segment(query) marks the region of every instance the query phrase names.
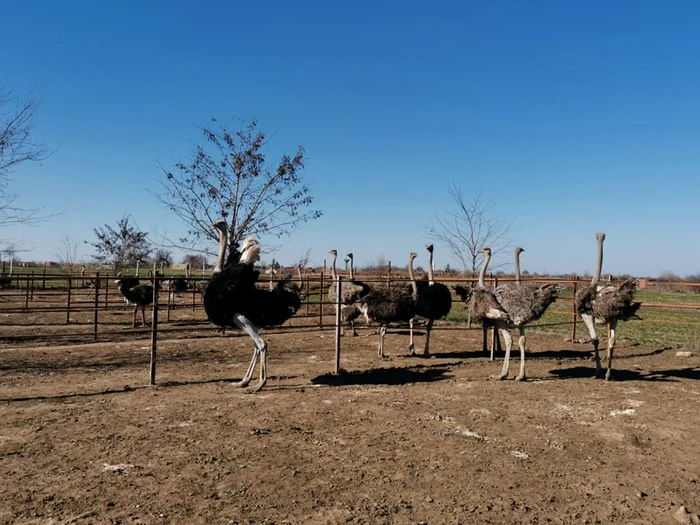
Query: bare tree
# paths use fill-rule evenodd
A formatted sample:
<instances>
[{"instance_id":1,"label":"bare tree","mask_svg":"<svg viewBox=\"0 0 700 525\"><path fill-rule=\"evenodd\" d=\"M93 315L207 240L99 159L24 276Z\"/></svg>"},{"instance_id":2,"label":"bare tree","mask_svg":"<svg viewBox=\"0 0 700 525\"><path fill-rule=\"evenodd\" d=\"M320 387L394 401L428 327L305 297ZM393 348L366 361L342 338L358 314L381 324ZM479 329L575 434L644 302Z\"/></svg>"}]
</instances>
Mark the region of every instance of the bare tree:
<instances>
[{"instance_id":1,"label":"bare tree","mask_svg":"<svg viewBox=\"0 0 700 525\"><path fill-rule=\"evenodd\" d=\"M33 92L25 99L20 99L11 90L7 90L0 87L0 226L5 226L11 224L31 224L46 218L40 216L41 208L31 209L21 208L15 205L18 194L12 191L9 186L9 175L13 169L28 161L42 161L50 155L45 145L33 140L33 131L37 124L36 115L40 102L40 97L37 92Z\"/></svg>"},{"instance_id":2,"label":"bare tree","mask_svg":"<svg viewBox=\"0 0 700 525\"><path fill-rule=\"evenodd\" d=\"M168 250L163 248L158 248L154 253L151 259L153 263L159 264L163 264L163 265L168 267L172 265L173 261L173 257L172 253Z\"/></svg>"},{"instance_id":3,"label":"bare tree","mask_svg":"<svg viewBox=\"0 0 700 525\"><path fill-rule=\"evenodd\" d=\"M234 132L219 124L215 129L207 125L201 128L205 138L205 146L198 145L190 162L177 162L174 172L163 168L165 178L161 183L164 191L155 197L187 225L187 234L176 243L169 241L168 247L189 249L203 242L217 241L218 236L211 227L212 222L223 217L229 221L229 246L236 244L246 235L271 235L279 237L288 234L301 223L320 217L321 211L310 209L313 203L309 187L303 184L301 174L305 161L303 147L298 147L294 156L284 155L274 164L269 164L263 150L267 143L264 134L257 129L257 122L254 120Z\"/></svg>"},{"instance_id":4,"label":"bare tree","mask_svg":"<svg viewBox=\"0 0 700 525\"><path fill-rule=\"evenodd\" d=\"M431 238L437 239L446 245L454 256L460 261L465 271L475 274L482 263L483 255L480 250L484 247L490 247L494 253L503 253L505 249L511 246L511 240L509 236L513 223L505 217L494 213L493 209L495 205L494 201L484 202L481 197L481 192L470 201L466 200L460 188L454 182L447 188L456 210L447 212L442 216L436 214L431 224L423 228ZM491 266L498 269L504 262L497 262Z\"/></svg>"},{"instance_id":5,"label":"bare tree","mask_svg":"<svg viewBox=\"0 0 700 525\"><path fill-rule=\"evenodd\" d=\"M309 247L303 256L299 258L298 264L302 269L306 269L308 265L310 259L310 255L313 247Z\"/></svg>"},{"instance_id":6,"label":"bare tree","mask_svg":"<svg viewBox=\"0 0 700 525\"><path fill-rule=\"evenodd\" d=\"M134 266L138 262L146 261L150 255L151 247L147 238L148 234L137 229L137 227L131 224L129 216L125 216L118 221L116 229L106 224L102 227L93 229L98 241L89 243L98 252L92 256L98 263L109 264L116 270Z\"/></svg>"},{"instance_id":7,"label":"bare tree","mask_svg":"<svg viewBox=\"0 0 700 525\"><path fill-rule=\"evenodd\" d=\"M65 267L72 267L77 264L80 254L80 241L72 238L69 235L65 234L58 238L58 243L53 254L61 265Z\"/></svg>"}]
</instances>

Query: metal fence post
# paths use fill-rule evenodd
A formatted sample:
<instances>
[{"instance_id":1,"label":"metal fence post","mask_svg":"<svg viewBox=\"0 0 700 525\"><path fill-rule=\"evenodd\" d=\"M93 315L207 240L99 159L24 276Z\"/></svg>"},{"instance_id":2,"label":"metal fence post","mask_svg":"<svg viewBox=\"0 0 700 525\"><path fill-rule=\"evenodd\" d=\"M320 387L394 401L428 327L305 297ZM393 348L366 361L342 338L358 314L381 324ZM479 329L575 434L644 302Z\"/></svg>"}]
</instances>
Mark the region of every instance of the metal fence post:
<instances>
[{"instance_id":1,"label":"metal fence post","mask_svg":"<svg viewBox=\"0 0 700 525\"><path fill-rule=\"evenodd\" d=\"M154 264L153 269L152 286L153 284L153 301L152 320L151 343L150 368L150 385L156 385L156 372L157 350L158 309L158 296L159 286L158 277L156 273L156 264Z\"/></svg>"}]
</instances>

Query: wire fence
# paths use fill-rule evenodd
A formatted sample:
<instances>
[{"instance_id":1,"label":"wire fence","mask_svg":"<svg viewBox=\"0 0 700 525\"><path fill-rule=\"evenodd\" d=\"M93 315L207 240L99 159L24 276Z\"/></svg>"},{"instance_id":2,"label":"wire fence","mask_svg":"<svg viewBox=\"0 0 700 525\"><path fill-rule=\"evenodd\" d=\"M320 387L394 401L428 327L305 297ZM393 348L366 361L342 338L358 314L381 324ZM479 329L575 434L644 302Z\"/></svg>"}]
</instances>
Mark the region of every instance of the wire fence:
<instances>
[{"instance_id":1,"label":"wire fence","mask_svg":"<svg viewBox=\"0 0 700 525\"><path fill-rule=\"evenodd\" d=\"M127 306L115 282L120 276L109 272L84 275L30 272L13 274L9 282L0 283L0 342L42 340L49 336L58 339L86 338L91 335L94 342L105 336L125 335L124 328L114 329L127 324L125 317L135 307ZM162 316L159 331L180 336L194 326L199 336L208 331L215 333L217 329L207 322L203 309L202 296L209 278L193 277L187 279L187 289L171 292L167 289L168 281L182 276L139 277L143 283L158 284L157 304ZM335 328L335 305L328 301L329 286L334 282L333 277L322 272L293 278L303 291L302 305L291 324L280 329ZM534 324L538 327L570 326L572 340L576 339L578 322L572 299L578 288L590 282L579 279L543 279L523 279L526 284L559 283L572 292L560 297L557 302L569 306L558 310L561 322ZM355 278L372 286L397 287L409 285L409 278L395 275L360 275ZM692 291L700 290L700 283L656 283L640 280L640 289L670 287ZM642 307L687 310L700 310L700 304L674 304L645 302ZM470 286L477 282L474 278L451 277L436 280L451 287L458 284ZM513 280L489 276L486 280L487 286L496 286ZM434 329L465 329L464 323L442 323ZM130 329L129 335L142 335L150 333L151 329ZM269 283L262 281L257 286L272 288L277 282L271 279ZM61 326L80 326L80 330L56 330ZM29 331L11 329L24 326L33 328ZM91 326L91 334L86 333L85 325ZM459 302L455 295L452 300Z\"/></svg>"}]
</instances>

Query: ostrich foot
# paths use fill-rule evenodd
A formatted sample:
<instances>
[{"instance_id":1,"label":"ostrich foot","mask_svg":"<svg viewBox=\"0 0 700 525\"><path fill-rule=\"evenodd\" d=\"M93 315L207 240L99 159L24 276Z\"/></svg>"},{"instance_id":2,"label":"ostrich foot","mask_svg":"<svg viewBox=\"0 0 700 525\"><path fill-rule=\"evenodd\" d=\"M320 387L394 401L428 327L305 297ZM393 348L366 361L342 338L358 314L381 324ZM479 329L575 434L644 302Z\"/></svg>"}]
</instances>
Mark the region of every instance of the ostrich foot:
<instances>
[{"instance_id":1,"label":"ostrich foot","mask_svg":"<svg viewBox=\"0 0 700 525\"><path fill-rule=\"evenodd\" d=\"M415 355L415 349L414 344L411 343L409 346L408 351L408 355L411 356Z\"/></svg>"},{"instance_id":2,"label":"ostrich foot","mask_svg":"<svg viewBox=\"0 0 700 525\"><path fill-rule=\"evenodd\" d=\"M250 394L255 393L260 391L266 383L266 381L259 381L254 387L250 387L246 388L245 393Z\"/></svg>"},{"instance_id":3,"label":"ostrich foot","mask_svg":"<svg viewBox=\"0 0 700 525\"><path fill-rule=\"evenodd\" d=\"M610 369L608 369L605 376L605 380L608 381L613 381L614 379L612 375L612 370Z\"/></svg>"},{"instance_id":4,"label":"ostrich foot","mask_svg":"<svg viewBox=\"0 0 700 525\"><path fill-rule=\"evenodd\" d=\"M230 384L234 387L239 388L247 387L250 382L250 381L249 377L248 379L245 378L238 382L233 382Z\"/></svg>"},{"instance_id":5,"label":"ostrich foot","mask_svg":"<svg viewBox=\"0 0 700 525\"><path fill-rule=\"evenodd\" d=\"M497 376L498 381L499 380L504 380L508 378L508 374L507 373L503 373Z\"/></svg>"},{"instance_id":6,"label":"ostrich foot","mask_svg":"<svg viewBox=\"0 0 700 525\"><path fill-rule=\"evenodd\" d=\"M514 379L517 381L526 381L527 379L526 375L524 374L520 375L519 375Z\"/></svg>"}]
</instances>

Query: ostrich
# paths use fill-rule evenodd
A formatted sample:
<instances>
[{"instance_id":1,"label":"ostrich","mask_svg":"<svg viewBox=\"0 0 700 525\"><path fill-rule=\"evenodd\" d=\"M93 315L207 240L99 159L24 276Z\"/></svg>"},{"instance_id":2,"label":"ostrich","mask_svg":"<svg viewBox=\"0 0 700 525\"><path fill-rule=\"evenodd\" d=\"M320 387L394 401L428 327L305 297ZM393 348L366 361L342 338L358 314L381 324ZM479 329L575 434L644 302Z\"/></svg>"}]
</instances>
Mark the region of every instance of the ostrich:
<instances>
[{"instance_id":1,"label":"ostrich","mask_svg":"<svg viewBox=\"0 0 700 525\"><path fill-rule=\"evenodd\" d=\"M429 348L430 334L434 321L447 315L450 311L452 302L450 290L447 286L441 283L436 283L434 279L433 258L433 244L425 244L429 254L428 281L415 281L413 265L413 258L409 258L409 265L408 269L411 282L416 284L417 290L416 315L427 319L425 343L423 354L425 356L429 356ZM414 355L413 328L413 318L410 322L410 329L411 333L410 337L409 354Z\"/></svg>"},{"instance_id":2,"label":"ostrich","mask_svg":"<svg viewBox=\"0 0 700 525\"><path fill-rule=\"evenodd\" d=\"M361 313L355 303L363 297L370 293L371 289L368 285L360 281L354 280L354 271L351 263L349 279L343 282L341 289L341 313L343 317L343 321L349 323L352 329L352 336L358 336L355 327L355 320ZM336 267L337 255L337 250L333 249L328 252L332 255L331 272L331 277L334 282L337 282L338 278ZM332 304L337 305L337 287L333 284L329 287L328 294L328 299ZM352 252L346 255L352 262ZM343 335L342 328L341 335Z\"/></svg>"},{"instance_id":3,"label":"ostrich","mask_svg":"<svg viewBox=\"0 0 700 525\"><path fill-rule=\"evenodd\" d=\"M185 267L185 278L178 277L174 277L163 282L163 288L169 292L168 299L170 305L174 304L175 296L180 296L179 293L187 290L189 286L190 274L190 266L188 263Z\"/></svg>"},{"instance_id":4,"label":"ostrich","mask_svg":"<svg viewBox=\"0 0 700 525\"><path fill-rule=\"evenodd\" d=\"M616 336L616 327L619 320L626 321L635 316L642 303L633 302L636 292L638 283L636 279L631 278L618 285L610 283L599 282L603 261L603 243L605 239L605 233L598 233L596 237L598 242L598 258L595 273L590 284L577 292L575 299L576 310L584 322L589 332L594 349L596 366L596 377L601 377L602 371L599 353L599 343L594 324L608 324L609 330L607 353L607 368L605 376L605 380L612 380L612 368L613 354Z\"/></svg>"},{"instance_id":5,"label":"ostrich","mask_svg":"<svg viewBox=\"0 0 700 525\"><path fill-rule=\"evenodd\" d=\"M519 256L524 249L517 247L515 251L515 284L498 286L494 292L499 304L507 313L510 320L508 324L510 328L517 328L519 332L520 364L520 371L516 379L521 381L526 379L525 368L525 348L526 338L524 326L539 319L550 305L556 300L562 290L562 285L550 283L538 286L521 285ZM502 370L499 379L504 379L508 376L510 359L511 345L508 344Z\"/></svg>"},{"instance_id":6,"label":"ostrich","mask_svg":"<svg viewBox=\"0 0 700 525\"><path fill-rule=\"evenodd\" d=\"M412 281L410 287L390 288L392 289L376 287L356 302L360 310L368 321L374 321L380 324L378 354L379 358L384 359L384 339L388 324L394 322L409 322L415 315L418 295L416 283ZM417 255L412 252L409 257L409 265L412 261Z\"/></svg>"},{"instance_id":7,"label":"ostrich","mask_svg":"<svg viewBox=\"0 0 700 525\"><path fill-rule=\"evenodd\" d=\"M142 313L143 326L146 326L145 313L145 307L153 303L154 290L152 286L143 284L138 284L134 286L130 285L131 278L115 279L115 283L118 287L120 292L129 303L134 304L134 310L132 327L136 327L136 321L137 311L140 306Z\"/></svg>"},{"instance_id":8,"label":"ostrich","mask_svg":"<svg viewBox=\"0 0 700 525\"><path fill-rule=\"evenodd\" d=\"M267 342L260 336L257 326L279 326L295 314L301 304L301 289L291 282L290 275L279 281L273 292L255 287L261 272L254 269L254 263L260 259L260 248L252 238L245 239L243 252L233 249L224 265L224 258L227 242L227 226L225 220L219 220L212 224L220 233L220 243L217 261L214 271L204 294L204 308L210 322L222 328L239 327L253 339L254 349L252 360L242 380L233 384L238 387L246 387L250 382L256 363L260 360L260 374L258 384L248 392L258 392L267 382Z\"/></svg>"},{"instance_id":9,"label":"ostrich","mask_svg":"<svg viewBox=\"0 0 700 525\"><path fill-rule=\"evenodd\" d=\"M500 330L505 340L508 353L512 343L512 339L508 331L508 325L510 321L509 315L499 303L494 291L486 287L485 280L486 269L491 258L491 252L490 248L483 248L482 251L485 256L483 264L480 272L477 287L469 289L458 285L454 287L455 291L467 305L471 320L481 321L484 335L490 327ZM491 359L493 360L493 347Z\"/></svg>"}]
</instances>

